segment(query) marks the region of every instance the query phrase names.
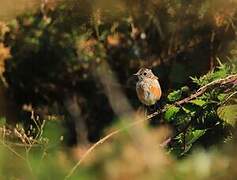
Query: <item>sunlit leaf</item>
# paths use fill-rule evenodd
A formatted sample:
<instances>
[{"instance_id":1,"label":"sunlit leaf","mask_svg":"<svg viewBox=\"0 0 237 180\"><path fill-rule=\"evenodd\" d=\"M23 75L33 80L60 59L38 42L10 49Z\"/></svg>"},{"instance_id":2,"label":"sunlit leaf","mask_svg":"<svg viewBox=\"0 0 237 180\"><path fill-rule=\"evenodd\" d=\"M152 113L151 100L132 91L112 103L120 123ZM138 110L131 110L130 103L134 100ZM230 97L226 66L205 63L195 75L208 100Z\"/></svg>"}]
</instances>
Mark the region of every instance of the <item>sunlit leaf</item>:
<instances>
[{"instance_id":1,"label":"sunlit leaf","mask_svg":"<svg viewBox=\"0 0 237 180\"><path fill-rule=\"evenodd\" d=\"M172 119L180 109L180 108L177 107L173 105L170 105L164 115L164 117L168 122L171 121L172 121Z\"/></svg>"},{"instance_id":2,"label":"sunlit leaf","mask_svg":"<svg viewBox=\"0 0 237 180\"><path fill-rule=\"evenodd\" d=\"M200 106L202 106L206 104L206 101L199 99L196 99L189 101L193 104Z\"/></svg>"},{"instance_id":3,"label":"sunlit leaf","mask_svg":"<svg viewBox=\"0 0 237 180\"><path fill-rule=\"evenodd\" d=\"M182 97L182 91L181 90L177 90L172 92L167 96L167 97L170 102L172 102L178 100Z\"/></svg>"},{"instance_id":4,"label":"sunlit leaf","mask_svg":"<svg viewBox=\"0 0 237 180\"><path fill-rule=\"evenodd\" d=\"M196 141L202 136L206 133L206 130L196 130L192 131L188 136L187 139L187 143L188 145L192 144Z\"/></svg>"},{"instance_id":5,"label":"sunlit leaf","mask_svg":"<svg viewBox=\"0 0 237 180\"><path fill-rule=\"evenodd\" d=\"M222 101L226 98L226 94L222 93L217 96L218 100Z\"/></svg>"},{"instance_id":6,"label":"sunlit leaf","mask_svg":"<svg viewBox=\"0 0 237 180\"><path fill-rule=\"evenodd\" d=\"M237 118L237 104L233 104L235 105L228 105L222 106L217 109L217 113L220 118L227 123L233 126L236 124Z\"/></svg>"}]
</instances>

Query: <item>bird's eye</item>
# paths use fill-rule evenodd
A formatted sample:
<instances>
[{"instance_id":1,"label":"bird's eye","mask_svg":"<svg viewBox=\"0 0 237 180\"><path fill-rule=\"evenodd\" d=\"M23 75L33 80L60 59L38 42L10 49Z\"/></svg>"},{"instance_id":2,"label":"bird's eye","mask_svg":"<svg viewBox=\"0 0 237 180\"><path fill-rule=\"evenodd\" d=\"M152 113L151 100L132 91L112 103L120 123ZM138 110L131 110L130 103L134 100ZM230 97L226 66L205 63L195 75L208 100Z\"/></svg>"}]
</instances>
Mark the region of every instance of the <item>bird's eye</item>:
<instances>
[{"instance_id":1,"label":"bird's eye","mask_svg":"<svg viewBox=\"0 0 237 180\"><path fill-rule=\"evenodd\" d=\"M146 73L145 71L143 74L144 76L148 74Z\"/></svg>"}]
</instances>

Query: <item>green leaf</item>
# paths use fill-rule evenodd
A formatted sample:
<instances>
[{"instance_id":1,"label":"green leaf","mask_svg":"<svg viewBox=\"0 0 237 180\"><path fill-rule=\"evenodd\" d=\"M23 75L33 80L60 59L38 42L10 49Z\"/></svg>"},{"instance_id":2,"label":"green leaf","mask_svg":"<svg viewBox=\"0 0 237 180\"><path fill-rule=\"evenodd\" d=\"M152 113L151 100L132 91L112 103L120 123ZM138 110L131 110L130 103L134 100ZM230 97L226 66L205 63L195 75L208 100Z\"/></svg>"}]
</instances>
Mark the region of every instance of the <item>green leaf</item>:
<instances>
[{"instance_id":1,"label":"green leaf","mask_svg":"<svg viewBox=\"0 0 237 180\"><path fill-rule=\"evenodd\" d=\"M217 109L217 113L219 117L220 118L227 123L233 126L236 124L237 118L237 104L232 105L234 104L230 105L228 105L222 106Z\"/></svg>"},{"instance_id":2,"label":"green leaf","mask_svg":"<svg viewBox=\"0 0 237 180\"><path fill-rule=\"evenodd\" d=\"M206 101L200 99L196 99L194 100L189 101L191 102L191 103L202 107L202 106L206 104Z\"/></svg>"},{"instance_id":3,"label":"green leaf","mask_svg":"<svg viewBox=\"0 0 237 180\"><path fill-rule=\"evenodd\" d=\"M197 141L198 139L206 133L206 130L195 130L193 131L188 135L187 140L187 145L190 145Z\"/></svg>"},{"instance_id":4,"label":"green leaf","mask_svg":"<svg viewBox=\"0 0 237 180\"><path fill-rule=\"evenodd\" d=\"M182 88L181 86L181 91L184 92L189 92L190 90L188 86L183 86Z\"/></svg>"},{"instance_id":5,"label":"green leaf","mask_svg":"<svg viewBox=\"0 0 237 180\"><path fill-rule=\"evenodd\" d=\"M199 108L199 107L196 106L190 103L183 105L182 109L185 113L189 114L194 115Z\"/></svg>"},{"instance_id":6,"label":"green leaf","mask_svg":"<svg viewBox=\"0 0 237 180\"><path fill-rule=\"evenodd\" d=\"M217 96L218 100L222 101L225 100L226 96L226 94L224 93L222 93Z\"/></svg>"},{"instance_id":7,"label":"green leaf","mask_svg":"<svg viewBox=\"0 0 237 180\"><path fill-rule=\"evenodd\" d=\"M173 105L169 105L168 109L167 110L164 115L165 120L168 122L172 121L175 115L179 112L180 108L177 107Z\"/></svg>"},{"instance_id":8,"label":"green leaf","mask_svg":"<svg viewBox=\"0 0 237 180\"><path fill-rule=\"evenodd\" d=\"M181 90L177 90L172 92L167 96L167 97L170 102L173 102L179 100L182 96L182 91Z\"/></svg>"},{"instance_id":9,"label":"green leaf","mask_svg":"<svg viewBox=\"0 0 237 180\"><path fill-rule=\"evenodd\" d=\"M194 143L202 136L205 134L206 130L195 130L193 131L192 131L188 134L186 136L186 140L185 149L180 155L182 156L186 154L191 148L193 144Z\"/></svg>"}]
</instances>

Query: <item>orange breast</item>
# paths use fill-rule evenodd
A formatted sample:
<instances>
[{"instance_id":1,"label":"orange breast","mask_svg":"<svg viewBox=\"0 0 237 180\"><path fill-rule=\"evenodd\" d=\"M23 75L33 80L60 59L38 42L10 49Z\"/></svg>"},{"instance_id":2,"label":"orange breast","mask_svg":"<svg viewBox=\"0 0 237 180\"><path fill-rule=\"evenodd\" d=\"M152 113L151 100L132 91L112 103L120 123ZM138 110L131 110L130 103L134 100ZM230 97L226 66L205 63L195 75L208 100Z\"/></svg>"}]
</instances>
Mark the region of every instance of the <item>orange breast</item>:
<instances>
[{"instance_id":1,"label":"orange breast","mask_svg":"<svg viewBox=\"0 0 237 180\"><path fill-rule=\"evenodd\" d=\"M161 89L159 83L157 79L151 79L147 78L142 81L139 81L136 86L136 89L139 100L144 104L149 106L155 104L161 97L161 93L162 95Z\"/></svg>"},{"instance_id":2,"label":"orange breast","mask_svg":"<svg viewBox=\"0 0 237 180\"><path fill-rule=\"evenodd\" d=\"M157 100L159 100L161 96L161 88L158 86L150 86L149 91L150 89L150 91L154 96L156 99Z\"/></svg>"}]
</instances>

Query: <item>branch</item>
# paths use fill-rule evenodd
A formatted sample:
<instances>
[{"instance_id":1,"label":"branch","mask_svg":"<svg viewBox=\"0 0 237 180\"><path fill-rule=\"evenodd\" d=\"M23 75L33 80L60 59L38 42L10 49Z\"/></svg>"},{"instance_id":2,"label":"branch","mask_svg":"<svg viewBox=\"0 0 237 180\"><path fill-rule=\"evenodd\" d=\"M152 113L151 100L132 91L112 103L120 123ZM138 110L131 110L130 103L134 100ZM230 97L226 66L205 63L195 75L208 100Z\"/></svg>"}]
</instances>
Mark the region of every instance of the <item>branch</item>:
<instances>
[{"instance_id":1,"label":"branch","mask_svg":"<svg viewBox=\"0 0 237 180\"><path fill-rule=\"evenodd\" d=\"M168 107L166 105L163 109L159 109L159 110L149 115L144 119L134 122L130 124L126 127L124 128L118 129L105 136L105 137L101 139L90 147L84 154L81 158L74 166L71 170L66 176L65 179L66 179L70 178L75 171L79 166L94 149L101 144L102 144L110 138L115 135L127 129L137 125L150 119L166 111ZM174 105L178 105L179 106L188 102L198 97L203 94L208 90L218 85L222 86L223 85L227 85L232 83L232 84L236 85L237 83L237 74L233 75L231 75L227 77L222 79L216 80L204 86L199 89L194 93L188 97L183 99L179 101L174 103ZM165 147L171 140L170 136L169 138L159 145L162 147Z\"/></svg>"},{"instance_id":2,"label":"branch","mask_svg":"<svg viewBox=\"0 0 237 180\"><path fill-rule=\"evenodd\" d=\"M216 86L219 85L221 86L230 84L237 85L237 74L233 74L235 75L231 75L225 78L216 80L211 82L204 86L200 88L194 93L190 95L190 96L183 99L179 101L174 103L173 105L181 106L183 104L187 103L196 98L200 96L206 92L207 90L211 89ZM166 105L164 108L153 113L147 116L147 120L152 118L160 114L161 113L165 112L167 109Z\"/></svg>"},{"instance_id":3,"label":"branch","mask_svg":"<svg viewBox=\"0 0 237 180\"><path fill-rule=\"evenodd\" d=\"M204 86L199 89L193 94L186 98L175 103L175 105L181 105L190 101L200 96L206 92L208 90L213 88L214 87L218 85L222 86L223 85L227 85L233 83L231 84L236 85L237 83L237 74L233 74L235 75L231 75L225 78L216 80Z\"/></svg>"},{"instance_id":4,"label":"branch","mask_svg":"<svg viewBox=\"0 0 237 180\"><path fill-rule=\"evenodd\" d=\"M117 134L130 128L143 122L148 119L142 119L138 121L136 121L123 128L119 129L116 130L107 135L94 144L85 152L81 158L71 170L67 175L65 178L66 179L70 178L73 173L74 173L77 168L85 159L90 153L91 152L99 145L102 144L111 137Z\"/></svg>"}]
</instances>

